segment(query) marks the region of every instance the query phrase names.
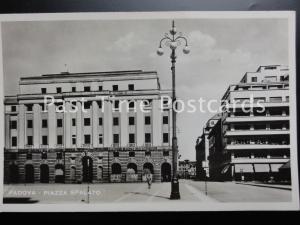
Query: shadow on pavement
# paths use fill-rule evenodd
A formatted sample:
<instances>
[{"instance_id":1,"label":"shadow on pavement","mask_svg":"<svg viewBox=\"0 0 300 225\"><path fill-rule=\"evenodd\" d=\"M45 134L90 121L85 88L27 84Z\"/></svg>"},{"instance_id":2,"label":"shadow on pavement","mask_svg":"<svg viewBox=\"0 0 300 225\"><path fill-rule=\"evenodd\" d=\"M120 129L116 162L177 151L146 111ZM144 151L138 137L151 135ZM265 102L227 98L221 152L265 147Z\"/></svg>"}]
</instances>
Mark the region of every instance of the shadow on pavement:
<instances>
[{"instance_id":1,"label":"shadow on pavement","mask_svg":"<svg viewBox=\"0 0 300 225\"><path fill-rule=\"evenodd\" d=\"M154 195L149 193L141 192L126 192L126 194L130 194L141 195L152 197L152 196L155 197L166 199L169 199L169 197L167 197L159 195Z\"/></svg>"},{"instance_id":2,"label":"shadow on pavement","mask_svg":"<svg viewBox=\"0 0 300 225\"><path fill-rule=\"evenodd\" d=\"M40 202L37 200L31 200L31 198L18 198L10 197L6 197L4 198L3 199L3 203L6 204L30 204Z\"/></svg>"}]
</instances>

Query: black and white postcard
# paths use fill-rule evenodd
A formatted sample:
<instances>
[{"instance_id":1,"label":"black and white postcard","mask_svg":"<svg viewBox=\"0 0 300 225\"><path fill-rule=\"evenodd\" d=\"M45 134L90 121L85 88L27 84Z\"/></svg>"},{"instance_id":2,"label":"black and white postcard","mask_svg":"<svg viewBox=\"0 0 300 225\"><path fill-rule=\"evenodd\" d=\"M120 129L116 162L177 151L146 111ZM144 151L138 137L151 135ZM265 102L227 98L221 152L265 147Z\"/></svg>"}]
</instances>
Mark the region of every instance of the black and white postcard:
<instances>
[{"instance_id":1,"label":"black and white postcard","mask_svg":"<svg viewBox=\"0 0 300 225\"><path fill-rule=\"evenodd\" d=\"M299 210L297 146L295 39L295 12L289 11L273 12L254 12L163 12L22 14L0 15L1 28L0 65L0 124L1 130L0 145L1 211L199 211L266 210Z\"/></svg>"}]
</instances>

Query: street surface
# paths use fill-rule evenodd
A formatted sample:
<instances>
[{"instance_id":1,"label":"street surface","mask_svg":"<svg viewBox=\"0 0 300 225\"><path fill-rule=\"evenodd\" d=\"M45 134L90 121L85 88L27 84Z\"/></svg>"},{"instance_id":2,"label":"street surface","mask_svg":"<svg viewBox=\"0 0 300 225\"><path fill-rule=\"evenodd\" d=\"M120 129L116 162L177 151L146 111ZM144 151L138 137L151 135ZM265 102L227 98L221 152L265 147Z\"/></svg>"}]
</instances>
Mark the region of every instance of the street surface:
<instances>
[{"instance_id":1,"label":"street surface","mask_svg":"<svg viewBox=\"0 0 300 225\"><path fill-rule=\"evenodd\" d=\"M171 183L153 183L150 190L146 183L123 183L117 184L105 183L103 184L25 184L4 185L4 203L80 203L125 202L165 202L169 201L171 187ZM284 202L291 201L291 191L281 189L255 186L235 183L233 182L207 182L207 196L205 189L205 182L186 180L180 180L180 187L181 201L190 202ZM89 196L86 194L89 188Z\"/></svg>"}]
</instances>

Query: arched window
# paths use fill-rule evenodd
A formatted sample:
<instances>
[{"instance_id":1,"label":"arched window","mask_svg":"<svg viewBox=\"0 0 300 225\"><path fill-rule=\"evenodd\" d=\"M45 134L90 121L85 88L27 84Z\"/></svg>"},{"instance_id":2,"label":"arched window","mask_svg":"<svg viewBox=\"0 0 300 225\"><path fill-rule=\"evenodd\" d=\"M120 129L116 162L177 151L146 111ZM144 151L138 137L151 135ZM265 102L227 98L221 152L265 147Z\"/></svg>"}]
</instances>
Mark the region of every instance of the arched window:
<instances>
[{"instance_id":1,"label":"arched window","mask_svg":"<svg viewBox=\"0 0 300 225\"><path fill-rule=\"evenodd\" d=\"M41 165L40 166L40 182L43 183L49 183L49 166L47 164L43 164Z\"/></svg>"},{"instance_id":2,"label":"arched window","mask_svg":"<svg viewBox=\"0 0 300 225\"><path fill-rule=\"evenodd\" d=\"M133 173L137 173L137 165L134 163L129 163L127 166L127 174L128 172Z\"/></svg>"},{"instance_id":3,"label":"arched window","mask_svg":"<svg viewBox=\"0 0 300 225\"><path fill-rule=\"evenodd\" d=\"M121 174L121 165L118 163L113 163L112 166L112 174Z\"/></svg>"},{"instance_id":4,"label":"arched window","mask_svg":"<svg viewBox=\"0 0 300 225\"><path fill-rule=\"evenodd\" d=\"M32 164L26 164L25 167L25 182L28 183L34 183L34 168Z\"/></svg>"}]
</instances>

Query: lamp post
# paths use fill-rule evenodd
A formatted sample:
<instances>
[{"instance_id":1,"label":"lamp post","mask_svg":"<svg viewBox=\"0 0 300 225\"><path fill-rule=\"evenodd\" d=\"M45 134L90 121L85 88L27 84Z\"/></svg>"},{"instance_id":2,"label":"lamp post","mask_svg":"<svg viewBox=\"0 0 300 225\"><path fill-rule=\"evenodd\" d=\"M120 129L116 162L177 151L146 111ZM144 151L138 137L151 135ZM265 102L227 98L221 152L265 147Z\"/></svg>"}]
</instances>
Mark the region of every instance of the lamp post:
<instances>
[{"instance_id":1,"label":"lamp post","mask_svg":"<svg viewBox=\"0 0 300 225\"><path fill-rule=\"evenodd\" d=\"M183 36L181 32L177 33L174 20L172 22L172 27L170 31L169 30L170 36L167 32L164 36L160 41L159 47L157 53L160 57L164 52L162 46L163 43L171 49L171 54L170 56L171 60L172 82L172 158L173 170L173 174L171 182L171 192L170 199L180 199L179 184L177 174L177 169L178 151L176 131L176 112L174 109L174 103L176 104L175 77L175 65L177 56L176 55L176 48L180 46L182 41L184 41L185 45L183 48L183 53L187 55L190 51L188 45L187 39Z\"/></svg>"}]
</instances>

